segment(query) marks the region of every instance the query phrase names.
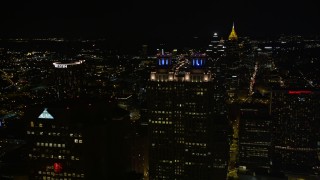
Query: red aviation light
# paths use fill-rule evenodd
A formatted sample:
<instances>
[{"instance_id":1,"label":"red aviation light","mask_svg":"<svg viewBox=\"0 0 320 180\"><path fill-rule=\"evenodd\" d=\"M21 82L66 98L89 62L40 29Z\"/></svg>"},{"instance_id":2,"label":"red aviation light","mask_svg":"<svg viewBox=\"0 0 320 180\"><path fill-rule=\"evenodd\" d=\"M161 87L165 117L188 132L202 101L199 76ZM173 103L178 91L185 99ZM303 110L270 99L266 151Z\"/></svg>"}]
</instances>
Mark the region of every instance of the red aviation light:
<instances>
[{"instance_id":1,"label":"red aviation light","mask_svg":"<svg viewBox=\"0 0 320 180\"><path fill-rule=\"evenodd\" d=\"M63 168L62 169L62 164L60 163L54 163L54 172L57 173L61 173Z\"/></svg>"},{"instance_id":2,"label":"red aviation light","mask_svg":"<svg viewBox=\"0 0 320 180\"><path fill-rule=\"evenodd\" d=\"M298 95L303 94L312 94L312 91L289 91L288 93L292 95L294 94Z\"/></svg>"}]
</instances>

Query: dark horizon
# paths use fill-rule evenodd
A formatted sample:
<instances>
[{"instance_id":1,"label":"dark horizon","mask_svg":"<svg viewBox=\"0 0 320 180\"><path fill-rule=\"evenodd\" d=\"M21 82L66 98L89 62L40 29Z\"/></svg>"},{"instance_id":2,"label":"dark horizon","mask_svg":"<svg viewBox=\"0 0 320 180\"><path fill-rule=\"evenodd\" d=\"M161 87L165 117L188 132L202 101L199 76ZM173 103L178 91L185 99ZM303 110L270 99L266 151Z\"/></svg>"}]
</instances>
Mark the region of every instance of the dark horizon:
<instances>
[{"instance_id":1,"label":"dark horizon","mask_svg":"<svg viewBox=\"0 0 320 180\"><path fill-rule=\"evenodd\" d=\"M266 1L264 2L238 1L231 0L227 2L220 1L212 2L199 2L195 3L187 2L182 3L174 2L156 2L152 3L148 2L110 2L105 4L97 1L91 1L87 3L79 2L73 3L49 2L45 3L37 1L25 2L9 2L1 8L2 31L2 35L13 33L19 35L29 34L32 35L45 34L80 35L107 35L112 32L121 35L128 33L147 32L151 31L150 36L154 32L158 32L159 28L165 30L164 34L178 34L174 31L179 31L183 29L189 33L198 33L219 31L224 34L229 32L234 21L239 32L238 34L260 36L267 36L284 33L291 33L306 34L315 33L320 30L317 21L320 15L313 1L304 2L282 2Z\"/></svg>"},{"instance_id":2,"label":"dark horizon","mask_svg":"<svg viewBox=\"0 0 320 180\"><path fill-rule=\"evenodd\" d=\"M99 38L106 38L110 43L116 47L127 49L134 48L139 48L143 44L147 44L151 46L157 46L161 43L169 44L176 47L187 46L196 42L202 45L208 44L214 32L218 32L220 36L226 39L231 30L232 24L234 22L239 37L247 36L253 38L269 38L281 36L281 34L310 36L311 35L319 35L320 29L318 22L320 14L315 5L314 1L304 2L286 2L264 1L266 2L237 1L231 0L227 2L222 1L210 2L168 2L164 1L150 2L108 2L104 3L95 1L91 1L87 3L81 2L69 2L65 3L57 2L40 2L35 0L30 2L21 2L13 1L2 7L0 14L2 23L0 38L43 38L50 37L75 38L86 38L90 39Z\"/></svg>"}]
</instances>

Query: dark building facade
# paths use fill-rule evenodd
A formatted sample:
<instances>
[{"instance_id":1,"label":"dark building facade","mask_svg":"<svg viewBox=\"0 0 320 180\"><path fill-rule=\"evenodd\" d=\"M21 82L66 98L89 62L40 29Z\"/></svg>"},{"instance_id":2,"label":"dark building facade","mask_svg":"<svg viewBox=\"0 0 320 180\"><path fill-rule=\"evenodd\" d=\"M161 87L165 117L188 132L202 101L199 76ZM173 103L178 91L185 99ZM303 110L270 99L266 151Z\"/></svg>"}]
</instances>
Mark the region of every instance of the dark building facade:
<instances>
[{"instance_id":1,"label":"dark building facade","mask_svg":"<svg viewBox=\"0 0 320 180\"><path fill-rule=\"evenodd\" d=\"M285 173L292 173L312 175L313 174L319 174L320 151L320 116L319 101L320 95L319 91L311 90L274 90L272 93L272 102L271 107L273 119L273 124L272 137L274 149L273 156L273 165L275 170Z\"/></svg>"},{"instance_id":2,"label":"dark building facade","mask_svg":"<svg viewBox=\"0 0 320 180\"><path fill-rule=\"evenodd\" d=\"M269 114L269 107L266 105L261 105L254 104L243 106L240 110L239 133L239 166L241 170L249 171L251 173L262 173L260 174L270 173L271 165L271 117Z\"/></svg>"},{"instance_id":3,"label":"dark building facade","mask_svg":"<svg viewBox=\"0 0 320 180\"><path fill-rule=\"evenodd\" d=\"M85 101L86 102L74 101L73 102L59 103L52 105L31 108L26 113L24 118L27 123L27 141L30 147L27 154L30 164L30 179L106 179L111 178L124 179L124 175L128 167L129 162L126 151L126 142L127 122L123 118L127 115L108 103Z\"/></svg>"},{"instance_id":4,"label":"dark building facade","mask_svg":"<svg viewBox=\"0 0 320 180\"><path fill-rule=\"evenodd\" d=\"M206 60L206 56L202 54L193 54L189 59L181 59L174 65L171 64L170 56L162 55L158 57L158 66L155 70L151 72L150 79L147 86L148 110L148 115L150 146L149 175L150 179L225 179L227 172L227 165L229 148L226 129L227 119L224 107L220 103L224 102L225 95L215 90L214 76L205 68Z\"/></svg>"},{"instance_id":5,"label":"dark building facade","mask_svg":"<svg viewBox=\"0 0 320 180\"><path fill-rule=\"evenodd\" d=\"M23 156L26 149L27 149L26 145L25 136L25 128L24 124L19 117L15 114L9 114L0 117L0 179L12 178L13 179L20 177L21 178L27 178L28 173L25 167L27 166L24 156Z\"/></svg>"}]
</instances>

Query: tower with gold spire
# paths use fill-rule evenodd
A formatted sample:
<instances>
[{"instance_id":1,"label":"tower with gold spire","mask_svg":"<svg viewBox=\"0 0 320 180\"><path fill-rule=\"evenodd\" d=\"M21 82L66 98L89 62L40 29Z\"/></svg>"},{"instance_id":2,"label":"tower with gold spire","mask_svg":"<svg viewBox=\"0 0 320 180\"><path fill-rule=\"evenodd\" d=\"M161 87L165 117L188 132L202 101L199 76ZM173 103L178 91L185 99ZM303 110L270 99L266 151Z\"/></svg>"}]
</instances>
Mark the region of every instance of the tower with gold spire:
<instances>
[{"instance_id":1,"label":"tower with gold spire","mask_svg":"<svg viewBox=\"0 0 320 180\"><path fill-rule=\"evenodd\" d=\"M232 30L228 38L228 40L233 41L237 41L238 39L238 37L235 31L234 22L233 23Z\"/></svg>"},{"instance_id":2,"label":"tower with gold spire","mask_svg":"<svg viewBox=\"0 0 320 180\"><path fill-rule=\"evenodd\" d=\"M230 57L232 57L232 58L234 62L236 57L237 59L239 56L240 51L239 46L238 37L236 32L235 29L234 23L233 23L231 32L229 36L227 41L226 42L226 55Z\"/></svg>"}]
</instances>

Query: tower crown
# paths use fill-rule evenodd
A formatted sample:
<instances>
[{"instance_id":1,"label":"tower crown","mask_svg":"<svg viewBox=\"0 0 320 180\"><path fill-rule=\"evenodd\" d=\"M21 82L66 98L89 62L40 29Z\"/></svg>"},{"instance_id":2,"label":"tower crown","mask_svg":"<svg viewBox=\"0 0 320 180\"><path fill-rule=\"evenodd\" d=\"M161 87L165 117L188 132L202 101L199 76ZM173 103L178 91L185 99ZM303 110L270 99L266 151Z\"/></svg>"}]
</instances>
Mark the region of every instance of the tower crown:
<instances>
[{"instance_id":1,"label":"tower crown","mask_svg":"<svg viewBox=\"0 0 320 180\"><path fill-rule=\"evenodd\" d=\"M195 68L200 68L204 66L206 62L206 54L196 53L195 53L191 55L192 62L192 66Z\"/></svg>"},{"instance_id":2,"label":"tower crown","mask_svg":"<svg viewBox=\"0 0 320 180\"><path fill-rule=\"evenodd\" d=\"M238 37L235 31L234 24L233 22L232 30L229 36L228 40L237 41L238 39Z\"/></svg>"},{"instance_id":3,"label":"tower crown","mask_svg":"<svg viewBox=\"0 0 320 180\"><path fill-rule=\"evenodd\" d=\"M172 62L172 55L169 53L164 53L163 49L160 55L159 53L157 56L158 60L158 66L167 67L171 66Z\"/></svg>"}]
</instances>

